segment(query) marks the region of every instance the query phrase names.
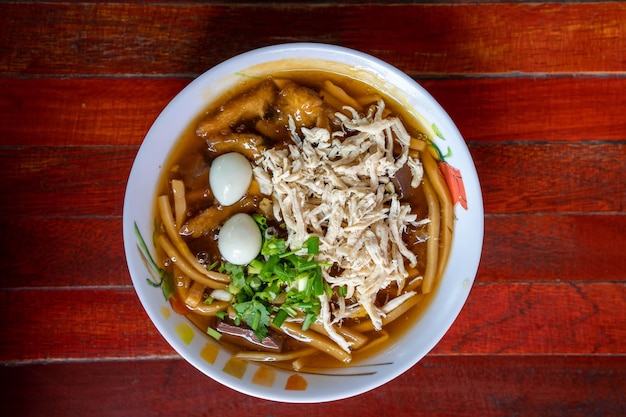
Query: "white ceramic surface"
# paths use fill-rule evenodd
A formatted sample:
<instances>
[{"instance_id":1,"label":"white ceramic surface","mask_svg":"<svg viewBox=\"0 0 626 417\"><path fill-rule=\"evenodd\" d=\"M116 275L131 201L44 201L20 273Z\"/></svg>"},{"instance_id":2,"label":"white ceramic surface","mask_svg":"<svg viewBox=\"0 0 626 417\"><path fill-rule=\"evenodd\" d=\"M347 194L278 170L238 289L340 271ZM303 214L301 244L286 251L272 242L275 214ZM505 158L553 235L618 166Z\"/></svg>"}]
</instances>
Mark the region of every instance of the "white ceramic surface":
<instances>
[{"instance_id":1,"label":"white ceramic surface","mask_svg":"<svg viewBox=\"0 0 626 417\"><path fill-rule=\"evenodd\" d=\"M153 124L139 150L130 173L124 202L123 235L128 266L134 287L143 306L159 332L181 356L206 375L231 388L255 397L284 402L311 403L342 399L360 394L385 384L409 369L429 352L441 339L453 323L469 295L479 263L483 237L483 210L480 186L474 165L464 140L451 119L438 103L416 82L396 68L376 58L357 51L331 45L299 43L272 46L245 53L223 62L195 79L170 102ZM427 310L401 339L387 350L355 367L332 371L332 376L321 374L298 374L250 364L245 365L232 360L231 356L212 339L197 329L185 317L175 314L160 290L148 284L147 280L155 281L154 274L142 257L138 234L142 235L152 253L153 213L156 184L171 147L191 121L213 100L244 77L257 76L282 67L319 67L350 74L384 90L437 126L443 138L435 138L435 144L447 154L445 161L461 173L467 199L467 210L457 203L455 207L456 224L450 261L445 274Z\"/></svg>"}]
</instances>

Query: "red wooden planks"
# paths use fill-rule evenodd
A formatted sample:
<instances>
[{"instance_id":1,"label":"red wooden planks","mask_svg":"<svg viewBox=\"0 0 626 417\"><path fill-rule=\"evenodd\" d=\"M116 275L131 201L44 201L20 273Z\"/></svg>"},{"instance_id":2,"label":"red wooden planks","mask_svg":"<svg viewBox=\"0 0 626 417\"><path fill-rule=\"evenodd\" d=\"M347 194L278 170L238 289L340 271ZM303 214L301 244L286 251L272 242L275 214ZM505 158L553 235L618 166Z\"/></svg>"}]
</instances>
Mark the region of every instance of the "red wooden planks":
<instances>
[{"instance_id":1,"label":"red wooden planks","mask_svg":"<svg viewBox=\"0 0 626 417\"><path fill-rule=\"evenodd\" d=\"M625 271L625 215L626 119L625 38L626 4L615 2L532 4L373 4L351 0L349 7L320 2L313 4L172 4L129 1L125 3L0 3L0 193L0 272L1 381L12 381L0 392L4 412L10 415L159 415L163 414L282 415L455 415L624 415L626 382ZM145 315L130 284L123 257L120 216L126 179L138 145L157 114L193 77L233 54L267 44L305 40L329 42L361 49L395 64L417 79L444 105L471 146L483 187L486 213L484 253L476 282L466 306L449 332L427 357L406 374L378 390L346 401L318 405L281 405L240 395L209 380L176 356ZM254 16L255 36L240 26Z\"/></svg>"},{"instance_id":2,"label":"red wooden planks","mask_svg":"<svg viewBox=\"0 0 626 417\"><path fill-rule=\"evenodd\" d=\"M107 289L89 288L83 289L78 288L0 291L0 298L3 303L2 309L4 317L0 319L0 328L3 334L3 343L0 348L0 361L7 362L30 360L83 359L128 358L132 357L171 356L173 351L160 335L142 308L136 294L132 288Z\"/></svg>"},{"instance_id":3,"label":"red wooden planks","mask_svg":"<svg viewBox=\"0 0 626 417\"><path fill-rule=\"evenodd\" d=\"M0 72L7 74L69 74L197 74L235 54L270 44L304 40L339 44L372 53L413 74L471 74L528 72L535 73L574 73L623 71L625 66L623 24L626 19L626 5L616 2L594 4L507 4L435 5L354 5L346 8L333 5L258 5L62 4L3 4L0 8L0 39L11 39L0 63ZM254 36L241 27L254 15Z\"/></svg>"},{"instance_id":4,"label":"red wooden planks","mask_svg":"<svg viewBox=\"0 0 626 417\"><path fill-rule=\"evenodd\" d=\"M419 81L441 104L450 115L468 142L498 143L512 141L560 141L569 142L589 140L622 141L626 139L626 118L622 117L622 110L626 105L626 78L522 78L423 80ZM121 78L117 79L99 78L80 79L44 78L40 79L0 78L0 88L3 92L0 102L0 144L17 146L74 145L139 145L156 117L172 98L190 82L189 78L141 79Z\"/></svg>"},{"instance_id":5,"label":"red wooden planks","mask_svg":"<svg viewBox=\"0 0 626 417\"><path fill-rule=\"evenodd\" d=\"M626 283L604 283L520 284L480 284L480 277L466 305L452 329L434 350L435 354L461 353L484 354L572 354L590 353L601 354L626 354L626 315L621 307L626 301Z\"/></svg>"},{"instance_id":6,"label":"red wooden planks","mask_svg":"<svg viewBox=\"0 0 626 417\"><path fill-rule=\"evenodd\" d=\"M591 143L564 145L557 143L542 144L476 145L470 148L481 183L486 213L573 212L623 212L626 208L626 192L623 178L626 173L626 145L622 144Z\"/></svg>"},{"instance_id":7,"label":"red wooden planks","mask_svg":"<svg viewBox=\"0 0 626 417\"><path fill-rule=\"evenodd\" d=\"M626 168L626 146L619 144L596 143L572 144L546 144L474 145L470 146L481 183L486 213L579 212L623 212L626 207L626 194L622 180ZM0 185L0 194L9 196L0 207L0 214L14 216L121 216L126 182L137 151L135 147L22 147L0 149L0 171L4 180Z\"/></svg>"},{"instance_id":8,"label":"red wooden planks","mask_svg":"<svg viewBox=\"0 0 626 417\"><path fill-rule=\"evenodd\" d=\"M120 217L73 217L69 218L49 217L14 217L0 221L0 240L3 244L0 254L0 287L7 288L81 287L88 286L106 287L127 286L131 283L125 260L122 233L122 222Z\"/></svg>"},{"instance_id":9,"label":"red wooden planks","mask_svg":"<svg viewBox=\"0 0 626 417\"><path fill-rule=\"evenodd\" d=\"M485 221L485 236L479 274L480 282L581 282L624 281L626 268L626 258L623 253L626 243L626 216L607 214L566 214L545 213L522 215L487 215Z\"/></svg>"},{"instance_id":10,"label":"red wooden planks","mask_svg":"<svg viewBox=\"0 0 626 417\"><path fill-rule=\"evenodd\" d=\"M419 81L440 103L453 119L467 142L497 143L511 141L582 141L587 140L626 141L626 122L622 109L626 107L626 79L618 77L581 78L568 77L564 78L495 78L436 80Z\"/></svg>"},{"instance_id":11,"label":"red wooden planks","mask_svg":"<svg viewBox=\"0 0 626 417\"><path fill-rule=\"evenodd\" d=\"M467 304L454 325L434 350L433 354L489 354L626 354L626 333L623 306L626 301L626 283L481 284L479 280L472 290ZM145 314L132 288L59 288L50 288L43 290L0 290L0 326L3 336L3 343L0 347L0 361L5 362L65 359L93 359L168 356L173 353Z\"/></svg>"},{"instance_id":12,"label":"red wooden planks","mask_svg":"<svg viewBox=\"0 0 626 417\"><path fill-rule=\"evenodd\" d=\"M19 147L17 148L0 148L0 170L3 180L0 184L0 190L7 198L0 207L0 213L10 216L70 216L74 215L103 216L118 216L122 214L124 194L129 173L137 151L137 147Z\"/></svg>"},{"instance_id":13,"label":"red wooden planks","mask_svg":"<svg viewBox=\"0 0 626 417\"><path fill-rule=\"evenodd\" d=\"M626 263L622 248L626 247L626 216L611 214L547 214L488 215L485 220L485 237L478 279L480 282L523 283L558 282L615 282L623 280ZM122 226L120 217L14 217L0 222L0 242L6 242L0 254L0 288L86 287L110 287L130 285L130 278L126 267L122 242Z\"/></svg>"},{"instance_id":14,"label":"red wooden planks","mask_svg":"<svg viewBox=\"0 0 626 417\"><path fill-rule=\"evenodd\" d=\"M0 368L0 379L11 382L0 391L0 398L6 415L24 416L41 415L62 417L78 413L85 417L108 416L137 416L178 415L183 410L185 415L260 416L287 416L300 414L312 417L322 417L330 414L349 416L367 415L408 417L417 415L462 417L516 415L565 415L573 417L604 416L620 416L625 414L624 385L626 378L626 356L526 356L502 355L498 356L429 356L406 373L380 388L356 397L336 402L316 404L285 404L262 400L237 393L211 380L181 360L161 360L77 363L71 362Z\"/></svg>"},{"instance_id":15,"label":"red wooden planks","mask_svg":"<svg viewBox=\"0 0 626 417\"><path fill-rule=\"evenodd\" d=\"M126 145L136 146L140 144L151 125L170 100L190 81L182 78L154 79L136 79L128 78L118 79L98 78L94 79L58 78L27 79L15 78L0 78L0 89L4 92L0 98L0 144L6 146L19 146Z\"/></svg>"}]
</instances>

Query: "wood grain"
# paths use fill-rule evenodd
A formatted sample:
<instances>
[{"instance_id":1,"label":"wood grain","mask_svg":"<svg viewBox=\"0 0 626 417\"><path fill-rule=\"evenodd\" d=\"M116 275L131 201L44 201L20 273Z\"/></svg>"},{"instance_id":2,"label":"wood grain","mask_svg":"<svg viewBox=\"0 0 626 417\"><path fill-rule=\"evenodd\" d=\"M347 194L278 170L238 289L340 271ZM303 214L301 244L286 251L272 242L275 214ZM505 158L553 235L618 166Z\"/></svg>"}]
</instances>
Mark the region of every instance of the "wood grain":
<instances>
[{"instance_id":1,"label":"wood grain","mask_svg":"<svg viewBox=\"0 0 626 417\"><path fill-rule=\"evenodd\" d=\"M321 417L329 415L357 416L368 415L406 417L415 415L471 417L478 416L508 416L518 415L587 417L592 416L620 416L626 413L624 394L626 375L626 356L525 356L503 355L499 356L429 356L405 374L375 390L356 397L336 402L316 404L285 404L262 400L240 394L218 384L180 360L159 360L77 363L58 363L0 368L0 379L11 382L0 393L6 416L67 416L78 412L85 417L108 416L150 416L177 415L184 409L186 415L214 415L217 409L222 416L246 416L251 415L285 417L295 415ZM31 397L30 392L37 392L37 401Z\"/></svg>"},{"instance_id":2,"label":"wood grain","mask_svg":"<svg viewBox=\"0 0 626 417\"><path fill-rule=\"evenodd\" d=\"M606 354L626 354L626 316L621 307L626 300L626 282L615 283L514 284L476 284L466 306L450 331L432 352L436 354L464 353L479 354L579 354L583 353Z\"/></svg>"},{"instance_id":3,"label":"wood grain","mask_svg":"<svg viewBox=\"0 0 626 417\"><path fill-rule=\"evenodd\" d=\"M136 294L132 288L106 289L91 288L83 289L79 287L35 291L23 290L1 291L0 298L3 302L2 311L4 318L0 318L0 328L4 334L3 343L0 349L0 361L5 362L32 360L100 360L108 358L141 358L156 356L172 356L175 352L162 338L143 309Z\"/></svg>"},{"instance_id":4,"label":"wood grain","mask_svg":"<svg viewBox=\"0 0 626 417\"><path fill-rule=\"evenodd\" d=\"M613 283L477 284L473 289L468 301L456 322L434 350L433 354L489 355L510 354L626 354L626 315L622 309L626 299L626 282ZM0 329L3 335L3 343L0 347L0 362L10 363L63 359L101 360L117 358L171 356L173 351L156 330L143 310L133 288L79 288L0 290Z\"/></svg>"},{"instance_id":5,"label":"wood grain","mask_svg":"<svg viewBox=\"0 0 626 417\"><path fill-rule=\"evenodd\" d=\"M122 222L120 217L73 217L69 218L49 217L14 217L0 221L0 240L2 248L0 252L0 288L7 289L12 288L83 287L104 287L127 286L131 284L130 277L126 266L122 233Z\"/></svg>"},{"instance_id":6,"label":"wood grain","mask_svg":"<svg viewBox=\"0 0 626 417\"><path fill-rule=\"evenodd\" d=\"M487 215L485 221L485 236L478 280L482 282L566 282L581 283L606 281L611 282L624 282L624 271L626 271L626 259L623 255L623 248L626 248L626 216L607 214L564 214L543 213L523 215Z\"/></svg>"},{"instance_id":7,"label":"wood grain","mask_svg":"<svg viewBox=\"0 0 626 417\"><path fill-rule=\"evenodd\" d=\"M162 1L70 2L0 2L0 334L1 415L13 416L154 416L158 415L363 416L626 416L626 257L622 255L626 244L626 117L626 2L508 1L347 1L273 2ZM179 357L158 333L138 300L125 265L121 217L126 182L134 157L149 127L168 102L196 76L229 57L260 46L296 41L333 43L362 50L399 67L423 85L449 113L469 145L481 181L486 213L483 258L469 299L448 333L422 361L386 386L351 399L325 404L279 404L242 395L209 379Z\"/></svg>"},{"instance_id":8,"label":"wood grain","mask_svg":"<svg viewBox=\"0 0 626 417\"><path fill-rule=\"evenodd\" d=\"M132 164L137 152L137 147L32 147L0 148L0 168L2 175L0 190L5 196L10 196L0 206L0 212L6 216L121 216L125 189Z\"/></svg>"},{"instance_id":9,"label":"wood grain","mask_svg":"<svg viewBox=\"0 0 626 417\"><path fill-rule=\"evenodd\" d=\"M622 144L591 143L564 145L552 142L544 144L512 145L483 145L469 146L480 178L486 213L595 212L623 212L626 207L626 191L622 179L626 171L626 146Z\"/></svg>"},{"instance_id":10,"label":"wood grain","mask_svg":"<svg viewBox=\"0 0 626 417\"><path fill-rule=\"evenodd\" d=\"M623 25L626 20L626 5L618 2L591 4L557 4L385 5L379 4L338 7L334 5L232 5L92 4L56 4L4 3L0 5L0 39L10 40L2 55L0 72L7 75L156 74L198 74L221 61L239 53L265 45L296 41L311 41L339 44L371 53L412 74L561 73L601 73L625 71ZM249 16L254 16L254 36L242 28ZM367 36L361 31L367 27Z\"/></svg>"},{"instance_id":11,"label":"wood grain","mask_svg":"<svg viewBox=\"0 0 626 417\"><path fill-rule=\"evenodd\" d=\"M0 102L0 146L57 146L140 145L150 126L172 98L189 83L190 79L179 78L157 79L142 79L124 78L120 79L98 78L94 79L70 78L37 78L33 79L11 78L0 78L0 88L3 92Z\"/></svg>"},{"instance_id":12,"label":"wood grain","mask_svg":"<svg viewBox=\"0 0 626 417\"><path fill-rule=\"evenodd\" d=\"M451 117L467 142L496 143L510 141L529 142L533 141L546 142L560 142L594 140L611 141L626 141L626 121L621 111L626 105L626 78L608 76L604 77L528 78L523 77L437 80L418 80L439 102Z\"/></svg>"},{"instance_id":13,"label":"wood grain","mask_svg":"<svg viewBox=\"0 0 626 417\"><path fill-rule=\"evenodd\" d=\"M618 77L587 78L545 78L417 79L437 99L450 115L467 141L485 143L548 141L575 142L589 140L626 141L626 120L621 113L626 104L626 78ZM169 77L161 79L136 78L0 78L0 88L4 92L0 98L0 146L54 146L140 145L150 126L170 100L190 82L190 78Z\"/></svg>"},{"instance_id":14,"label":"wood grain","mask_svg":"<svg viewBox=\"0 0 626 417\"><path fill-rule=\"evenodd\" d=\"M481 183L486 213L585 212L623 212L626 207L626 193L622 179L626 173L626 146L622 144L595 143L563 144L558 143L530 144L472 145L470 148ZM0 214L6 216L121 216L126 182L137 151L136 147L10 147L0 149L1 194L9 197L0 206Z\"/></svg>"},{"instance_id":15,"label":"wood grain","mask_svg":"<svg viewBox=\"0 0 626 417\"><path fill-rule=\"evenodd\" d=\"M626 268L626 259L623 255L623 249L626 245L626 216L611 214L567 214L545 213L539 214L488 215L485 220L485 236L478 278L479 282L521 283L562 282L586 283L591 282L621 282ZM68 287L106 287L129 286L131 282L125 262L122 238L122 223L120 217L16 217L0 221L0 240L3 244L0 253L0 289Z\"/></svg>"}]
</instances>

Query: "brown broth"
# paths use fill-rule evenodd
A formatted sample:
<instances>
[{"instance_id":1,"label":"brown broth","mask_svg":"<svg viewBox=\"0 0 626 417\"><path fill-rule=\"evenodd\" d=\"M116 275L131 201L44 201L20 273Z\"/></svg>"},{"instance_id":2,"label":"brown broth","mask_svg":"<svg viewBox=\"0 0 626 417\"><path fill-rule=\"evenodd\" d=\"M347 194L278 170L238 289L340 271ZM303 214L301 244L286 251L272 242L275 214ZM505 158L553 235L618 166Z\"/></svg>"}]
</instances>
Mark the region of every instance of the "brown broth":
<instances>
[{"instance_id":1,"label":"brown broth","mask_svg":"<svg viewBox=\"0 0 626 417\"><path fill-rule=\"evenodd\" d=\"M174 148L169 157L158 186L158 195L167 194L171 195L170 184L172 179L184 179L187 186L192 185L189 191L194 197L188 212L189 218L207 208L216 205L208 183L208 168L212 159L218 155L210 155L206 148L206 142L196 136L196 126L208 114L216 110L224 103L253 86L253 82L246 78L237 88L228 92L212 104L188 126ZM338 85L354 97L378 96L383 98L387 109L402 120L408 132L414 137L421 135L416 123L403 106L389 97L384 96L372 87L357 80L336 74L317 71L292 71L274 74L277 79L287 79L317 91L321 89L324 81L329 80ZM431 297L427 296L403 316L383 328L389 335L389 340L364 352L354 351L352 364L371 356L394 343L417 319L428 304ZM203 252L209 263L221 260L216 242L217 231L197 239L186 239L193 253ZM423 235L424 231L420 229L411 229L405 235L406 244L418 255L418 270L423 274L426 245L413 243L412 238ZM427 209L423 191L421 185L412 196L411 206L413 212L417 214L419 219L426 217ZM321 354L315 360L315 367L339 367L344 366L334 359ZM209 318L190 313L189 319L204 331L215 319ZM298 348L299 342L287 341L285 347L287 351ZM254 212L258 207L258 200L245 209ZM376 339L381 335L373 331L366 335ZM158 259L165 259L165 255L157 248ZM237 349L237 346L225 346L230 349ZM244 131L251 127L241 126Z\"/></svg>"}]
</instances>

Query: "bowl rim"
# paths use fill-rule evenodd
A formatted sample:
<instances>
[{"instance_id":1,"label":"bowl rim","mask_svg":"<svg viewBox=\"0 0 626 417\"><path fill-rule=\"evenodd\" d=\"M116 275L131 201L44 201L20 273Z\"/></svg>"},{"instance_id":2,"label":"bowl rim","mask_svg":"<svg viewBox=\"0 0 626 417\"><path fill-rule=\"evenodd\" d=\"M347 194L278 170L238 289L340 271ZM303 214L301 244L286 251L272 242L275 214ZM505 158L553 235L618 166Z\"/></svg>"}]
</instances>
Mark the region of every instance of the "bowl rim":
<instances>
[{"instance_id":1,"label":"bowl rim","mask_svg":"<svg viewBox=\"0 0 626 417\"><path fill-rule=\"evenodd\" d=\"M464 140L453 121L437 101L420 84L398 68L376 57L354 49L323 43L298 42L273 45L254 49L232 57L212 67L194 79L173 98L160 113L145 136L133 162L125 192L123 210L123 235L126 260L133 286L144 309L161 335L178 354L200 371L214 380L234 390L254 397L275 401L295 403L312 403L339 400L362 394L385 384L407 371L426 356L441 340L453 324L466 302L475 279L482 251L484 228L484 216L482 194L474 163ZM145 276L136 271L138 263L132 209L135 205L132 199L141 188L143 161L150 156L149 148L155 146L157 131L163 128L170 113L213 82L234 73L233 69L245 70L255 65L272 61L302 59L334 61L366 71L384 80L392 77L391 85L419 97L431 110L424 117L430 121L434 117L445 125L447 140L454 139L456 160L463 161L463 178L466 190L472 198L472 216L455 208L456 222L472 223L465 228L472 233L471 246L462 248L467 261L463 270L455 272L463 274L462 287L454 299L443 302L447 315L433 319L437 325L427 343L422 344L418 352L403 364L383 373L381 378L362 379L362 385L343 384L343 391L324 391L320 393L265 389L241 383L209 368L180 341L163 322L145 294ZM459 244L455 233L453 240L453 252L450 256L450 264ZM173 138L168 149L179 139ZM157 179L148 182L156 187ZM156 194L155 188L151 191L153 200ZM444 281L448 274L446 270Z\"/></svg>"}]
</instances>

